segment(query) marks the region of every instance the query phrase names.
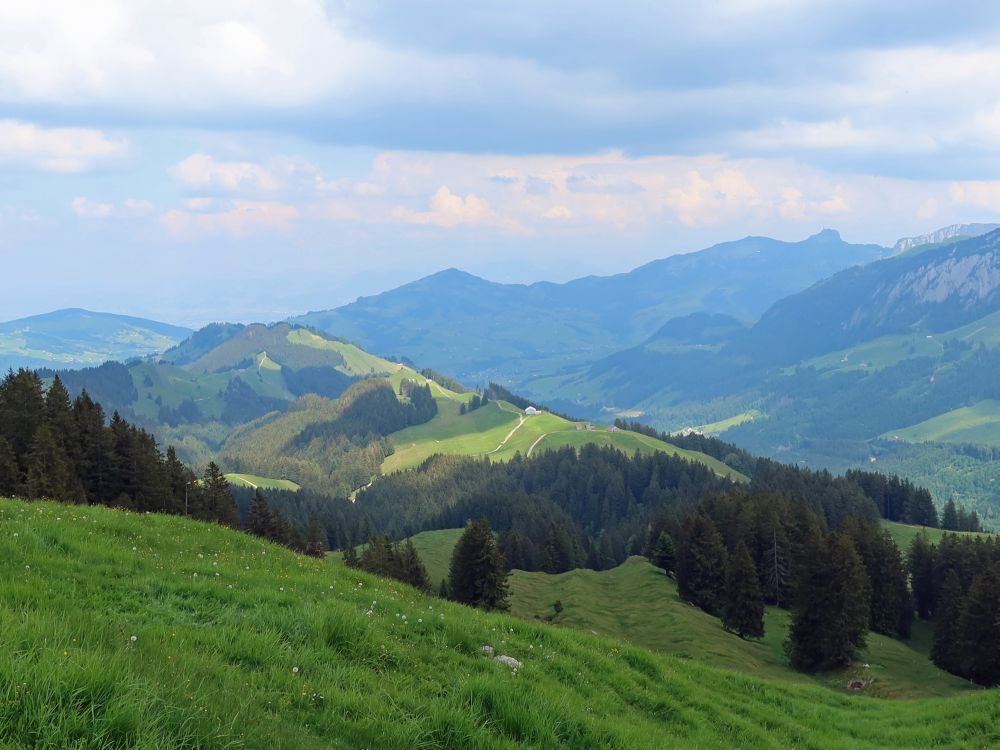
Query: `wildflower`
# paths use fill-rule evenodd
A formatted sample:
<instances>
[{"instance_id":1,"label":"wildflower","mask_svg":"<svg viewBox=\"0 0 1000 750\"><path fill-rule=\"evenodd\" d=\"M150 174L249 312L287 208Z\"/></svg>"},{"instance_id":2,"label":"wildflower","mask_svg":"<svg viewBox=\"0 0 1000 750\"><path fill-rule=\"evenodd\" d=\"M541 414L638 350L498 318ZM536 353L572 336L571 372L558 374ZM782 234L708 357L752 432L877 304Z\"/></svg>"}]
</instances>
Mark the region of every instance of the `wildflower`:
<instances>
[{"instance_id":1,"label":"wildflower","mask_svg":"<svg viewBox=\"0 0 1000 750\"><path fill-rule=\"evenodd\" d=\"M296 666L292 668L293 675L294 674L298 674L299 672L299 667Z\"/></svg>"},{"instance_id":2,"label":"wildflower","mask_svg":"<svg viewBox=\"0 0 1000 750\"><path fill-rule=\"evenodd\" d=\"M130 636L130 642L135 643L137 640L137 636L133 634L133 635Z\"/></svg>"}]
</instances>

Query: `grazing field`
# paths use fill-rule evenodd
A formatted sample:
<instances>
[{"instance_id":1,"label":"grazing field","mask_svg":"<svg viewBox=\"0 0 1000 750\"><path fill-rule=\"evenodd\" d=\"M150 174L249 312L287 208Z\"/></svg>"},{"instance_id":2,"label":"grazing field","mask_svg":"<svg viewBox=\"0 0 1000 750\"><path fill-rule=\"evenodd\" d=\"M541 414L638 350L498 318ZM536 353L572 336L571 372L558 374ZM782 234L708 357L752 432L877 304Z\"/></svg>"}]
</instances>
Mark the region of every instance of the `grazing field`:
<instances>
[{"instance_id":1,"label":"grazing field","mask_svg":"<svg viewBox=\"0 0 1000 750\"><path fill-rule=\"evenodd\" d=\"M945 533L956 533L966 536L988 536L983 534L968 532L946 532L942 529L917 526L888 521L883 519L880 524L888 531L901 551L906 552L915 537L922 532L926 533L929 543L938 544Z\"/></svg>"},{"instance_id":2,"label":"grazing field","mask_svg":"<svg viewBox=\"0 0 1000 750\"><path fill-rule=\"evenodd\" d=\"M908 644L873 633L868 636L868 644L854 668L816 678L792 671L782 648L789 626L789 612L769 607L765 619L765 636L760 642L746 641L723 630L721 622L678 598L675 581L643 558L633 557L617 568L602 572L580 569L557 575L516 571L511 577L512 613L524 618L551 618L554 624L611 637L671 655L756 676L822 685L844 692L850 679L857 678L872 682L866 691L875 697L906 698L954 695L972 690L970 683L938 669L928 660L930 629L924 623L916 623L914 638ZM563 610L556 615L553 605L559 599Z\"/></svg>"},{"instance_id":3,"label":"grazing field","mask_svg":"<svg viewBox=\"0 0 1000 750\"><path fill-rule=\"evenodd\" d=\"M673 657L576 630L479 612L424 596L405 586L346 569L332 561L307 558L228 529L176 518L135 514L95 507L0 501L0 557L9 563L0 570L0 745L9 748L302 748L588 748L754 747L846 748L989 748L1000 742L1000 703L991 691L943 699L884 701L785 680L774 681ZM496 663L479 650L486 643L524 663L517 671Z\"/></svg>"},{"instance_id":4,"label":"grazing field","mask_svg":"<svg viewBox=\"0 0 1000 750\"><path fill-rule=\"evenodd\" d=\"M236 473L225 474L225 478L234 486L247 487L254 489L271 489L293 491L297 491L301 489L299 485L290 480L284 479L276 479L248 474Z\"/></svg>"},{"instance_id":5,"label":"grazing field","mask_svg":"<svg viewBox=\"0 0 1000 750\"><path fill-rule=\"evenodd\" d=\"M448 576L453 549L464 529L445 529L420 533L410 538L428 572L430 580L435 588L439 585L441 580Z\"/></svg>"},{"instance_id":6,"label":"grazing field","mask_svg":"<svg viewBox=\"0 0 1000 750\"><path fill-rule=\"evenodd\" d=\"M984 400L973 405L949 411L917 424L887 432L882 437L892 439L898 438L910 442L942 442L966 444L1000 445L1000 401L992 400Z\"/></svg>"},{"instance_id":7,"label":"grazing field","mask_svg":"<svg viewBox=\"0 0 1000 750\"><path fill-rule=\"evenodd\" d=\"M759 418L764 415L758 410L752 409L728 418L697 427L698 431L708 436L718 436L732 428Z\"/></svg>"},{"instance_id":8,"label":"grazing field","mask_svg":"<svg viewBox=\"0 0 1000 750\"><path fill-rule=\"evenodd\" d=\"M697 452L684 450L670 444L641 434L623 431L611 432L603 425L594 425L592 430L585 429L586 423L577 423L547 412L527 417L518 409L505 401L491 401L480 409L461 415L460 404L470 394L452 394L445 398L437 397L439 414L429 422L402 430L390 436L396 451L383 462L382 469L384 473L415 467L434 454L487 456L494 460L508 460L518 454L526 456L538 451L570 446L578 448L588 444L609 445L627 453L660 451L706 465L718 474L739 481L746 481L746 477L714 458Z\"/></svg>"}]
</instances>

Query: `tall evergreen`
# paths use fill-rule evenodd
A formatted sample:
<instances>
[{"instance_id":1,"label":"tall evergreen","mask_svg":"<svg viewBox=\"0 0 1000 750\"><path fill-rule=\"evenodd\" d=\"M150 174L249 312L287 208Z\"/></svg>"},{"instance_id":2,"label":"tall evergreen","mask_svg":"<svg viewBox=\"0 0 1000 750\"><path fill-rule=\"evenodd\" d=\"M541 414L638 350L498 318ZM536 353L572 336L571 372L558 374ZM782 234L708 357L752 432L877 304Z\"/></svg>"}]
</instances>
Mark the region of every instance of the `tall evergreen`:
<instances>
[{"instance_id":1,"label":"tall evergreen","mask_svg":"<svg viewBox=\"0 0 1000 750\"><path fill-rule=\"evenodd\" d=\"M306 532L303 550L304 554L315 557L324 557L328 547L326 537L326 533L320 524L316 515L311 515L309 521Z\"/></svg>"},{"instance_id":2,"label":"tall evergreen","mask_svg":"<svg viewBox=\"0 0 1000 750\"><path fill-rule=\"evenodd\" d=\"M721 535L709 516L701 512L695 512L686 519L683 526L677 555L676 570L678 593L684 599L691 602L710 614L717 615L721 613L725 582L726 552Z\"/></svg>"},{"instance_id":3,"label":"tall evergreen","mask_svg":"<svg viewBox=\"0 0 1000 750\"><path fill-rule=\"evenodd\" d=\"M488 521L484 515L477 521L469 521L453 552L449 571L448 588L452 600L472 606L490 610L509 610L507 576L502 555L498 549Z\"/></svg>"},{"instance_id":4,"label":"tall evergreen","mask_svg":"<svg viewBox=\"0 0 1000 750\"><path fill-rule=\"evenodd\" d=\"M675 546L672 538L666 531L662 531L657 540L652 552L652 560L653 564L662 569L669 575L674 570L675 564Z\"/></svg>"},{"instance_id":5,"label":"tall evergreen","mask_svg":"<svg viewBox=\"0 0 1000 750\"><path fill-rule=\"evenodd\" d=\"M235 528L239 528L240 524L237 508L229 484L218 465L214 462L210 462L203 477L201 486L202 502L202 512L205 520L211 520Z\"/></svg>"},{"instance_id":6,"label":"tall evergreen","mask_svg":"<svg viewBox=\"0 0 1000 750\"><path fill-rule=\"evenodd\" d=\"M944 670L959 674L963 673L960 621L964 598L961 582L956 571L952 569L947 571L937 596L935 608L935 627L931 655L932 661Z\"/></svg>"},{"instance_id":7,"label":"tall evergreen","mask_svg":"<svg viewBox=\"0 0 1000 750\"><path fill-rule=\"evenodd\" d=\"M921 531L913 540L908 551L907 561L914 601L918 616L922 619L928 619L932 616L934 609L934 587L935 549L928 541L926 533Z\"/></svg>"},{"instance_id":8,"label":"tall evergreen","mask_svg":"<svg viewBox=\"0 0 1000 750\"><path fill-rule=\"evenodd\" d=\"M979 685L990 686L1000 684L1000 563L996 563L977 575L966 595L959 620L959 643L964 656L963 662L968 677Z\"/></svg>"},{"instance_id":9,"label":"tall evergreen","mask_svg":"<svg viewBox=\"0 0 1000 750\"><path fill-rule=\"evenodd\" d=\"M271 511L265 496L258 487L255 491L249 507L247 523L247 530L254 535L267 539L273 539L274 531Z\"/></svg>"},{"instance_id":10,"label":"tall evergreen","mask_svg":"<svg viewBox=\"0 0 1000 750\"><path fill-rule=\"evenodd\" d=\"M729 554L726 569L725 590L722 619L723 627L743 638L761 638L764 634L764 602L760 587L758 572L746 546L743 541L739 541L733 551Z\"/></svg>"},{"instance_id":11,"label":"tall evergreen","mask_svg":"<svg viewBox=\"0 0 1000 750\"><path fill-rule=\"evenodd\" d=\"M72 491L71 467L64 451L46 424L41 424L35 432L27 459L27 493L30 498L40 498L64 501L70 500Z\"/></svg>"},{"instance_id":12,"label":"tall evergreen","mask_svg":"<svg viewBox=\"0 0 1000 750\"><path fill-rule=\"evenodd\" d=\"M941 528L948 531L955 531L959 530L959 522L957 509L953 500L949 499L946 503L941 518Z\"/></svg>"},{"instance_id":13,"label":"tall evergreen","mask_svg":"<svg viewBox=\"0 0 1000 750\"><path fill-rule=\"evenodd\" d=\"M400 579L412 586L424 592L430 592L432 585L428 573L411 540L407 539L397 549Z\"/></svg>"},{"instance_id":14,"label":"tall evergreen","mask_svg":"<svg viewBox=\"0 0 1000 750\"><path fill-rule=\"evenodd\" d=\"M859 648L864 648L869 610L868 581L860 558L848 538L838 533L824 535L817 534L805 544L809 552L804 558L796 583L795 601L786 649L793 667L801 671L816 672L848 666Z\"/></svg>"},{"instance_id":15,"label":"tall evergreen","mask_svg":"<svg viewBox=\"0 0 1000 750\"><path fill-rule=\"evenodd\" d=\"M10 444L5 437L0 436L0 496L15 495L20 491L22 483L16 457Z\"/></svg>"}]
</instances>

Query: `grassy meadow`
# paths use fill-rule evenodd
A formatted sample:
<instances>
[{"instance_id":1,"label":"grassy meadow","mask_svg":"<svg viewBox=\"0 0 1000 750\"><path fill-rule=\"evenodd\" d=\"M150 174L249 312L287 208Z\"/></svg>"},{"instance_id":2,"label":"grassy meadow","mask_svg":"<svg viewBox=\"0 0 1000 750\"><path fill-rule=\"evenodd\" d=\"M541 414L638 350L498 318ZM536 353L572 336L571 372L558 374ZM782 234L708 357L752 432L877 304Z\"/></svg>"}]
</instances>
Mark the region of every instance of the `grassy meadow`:
<instances>
[{"instance_id":1,"label":"grassy meadow","mask_svg":"<svg viewBox=\"0 0 1000 750\"><path fill-rule=\"evenodd\" d=\"M701 453L685 450L648 436L629 432L608 432L606 425L594 424L592 430L582 429L587 423L574 422L548 412L527 417L518 409L505 401L492 401L477 410L461 415L460 404L471 399L471 394L454 394L448 392L446 397L437 396L438 414L428 422L391 434L395 452L383 462L382 469L384 473L415 467L434 454L488 456L494 460L508 460L518 453L526 457L534 452L570 446L577 448L590 444L613 446L627 453L660 451L706 465L718 474L739 481L746 481L745 477L716 459Z\"/></svg>"},{"instance_id":2,"label":"grassy meadow","mask_svg":"<svg viewBox=\"0 0 1000 750\"><path fill-rule=\"evenodd\" d=\"M789 681L774 681L672 657L577 630L475 611L421 595L403 585L351 571L333 561L312 559L210 524L90 507L0 500L0 745L9 748L514 748L645 748L786 747L815 748L992 747L1000 740L1000 702L988 691L950 698L885 701ZM479 650L485 643L523 662L517 671L496 663Z\"/></svg>"},{"instance_id":3,"label":"grassy meadow","mask_svg":"<svg viewBox=\"0 0 1000 750\"><path fill-rule=\"evenodd\" d=\"M619 640L670 655L762 677L821 685L843 692L850 678L869 680L868 694L885 698L908 698L956 695L976 689L970 683L938 669L928 660L932 630L928 624L916 621L911 641L903 642L877 634L869 634L868 647L855 668L823 676L802 675L789 668L783 648L789 625L789 612L769 607L765 617L766 635L760 642L745 641L723 630L719 620L680 600L674 581L642 557L633 557L614 570L600 571L580 569L557 575L536 572L514 571L510 577L512 613L524 619L539 620ZM453 529L421 533L411 538L435 585L447 574L452 549L463 530ZM558 615L552 606L558 599L564 607ZM904 533L914 527L892 524Z\"/></svg>"},{"instance_id":4,"label":"grassy meadow","mask_svg":"<svg viewBox=\"0 0 1000 750\"><path fill-rule=\"evenodd\" d=\"M1000 401L992 400L984 400L969 406L946 412L914 425L890 431L881 437L892 439L900 439L910 442L940 442L966 444L1000 445Z\"/></svg>"},{"instance_id":5,"label":"grassy meadow","mask_svg":"<svg viewBox=\"0 0 1000 750\"><path fill-rule=\"evenodd\" d=\"M229 473L224 475L228 482L234 486L243 487L247 487L252 489L297 491L301 489L299 485L287 479L277 479L242 473Z\"/></svg>"}]
</instances>

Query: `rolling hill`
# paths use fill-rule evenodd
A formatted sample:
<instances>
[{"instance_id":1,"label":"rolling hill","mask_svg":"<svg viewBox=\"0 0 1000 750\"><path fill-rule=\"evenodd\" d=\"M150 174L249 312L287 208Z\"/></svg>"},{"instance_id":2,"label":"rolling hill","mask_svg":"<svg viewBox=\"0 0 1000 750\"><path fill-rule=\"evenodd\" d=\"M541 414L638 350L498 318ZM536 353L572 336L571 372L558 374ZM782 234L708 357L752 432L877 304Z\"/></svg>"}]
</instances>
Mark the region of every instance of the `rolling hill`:
<instances>
[{"instance_id":1,"label":"rolling hill","mask_svg":"<svg viewBox=\"0 0 1000 750\"><path fill-rule=\"evenodd\" d=\"M845 268L885 256L889 250L873 245L854 245L844 242L835 231L827 230L794 244L754 236L692 253L672 256L615 276L582 278L563 284L541 282L529 285L498 284L452 269L375 296L363 298L336 310L310 313L293 320L359 341L367 350L404 356L455 375L473 385L491 380L521 382L531 376L550 374L567 364L591 361L646 340L670 319L696 312L720 313L752 321L775 302Z\"/></svg>"},{"instance_id":2,"label":"rolling hill","mask_svg":"<svg viewBox=\"0 0 1000 750\"><path fill-rule=\"evenodd\" d=\"M319 748L324 747L436 748L591 747L627 748L700 747L989 747L997 741L997 703L992 693L929 699L886 701L721 669L586 633L472 610L424 596L404 586L345 569L335 562L311 559L216 526L167 517L138 515L93 507L0 501L0 554L19 563L0 572L0 673L4 698L0 706L0 742L10 748L81 747ZM486 643L523 663L513 672L480 652Z\"/></svg>"},{"instance_id":3,"label":"rolling hill","mask_svg":"<svg viewBox=\"0 0 1000 750\"><path fill-rule=\"evenodd\" d=\"M173 346L192 334L189 329L135 317L78 309L66 309L53 312L0 323L0 370L23 367L76 368L98 365L108 360L126 360L161 352Z\"/></svg>"}]
</instances>

